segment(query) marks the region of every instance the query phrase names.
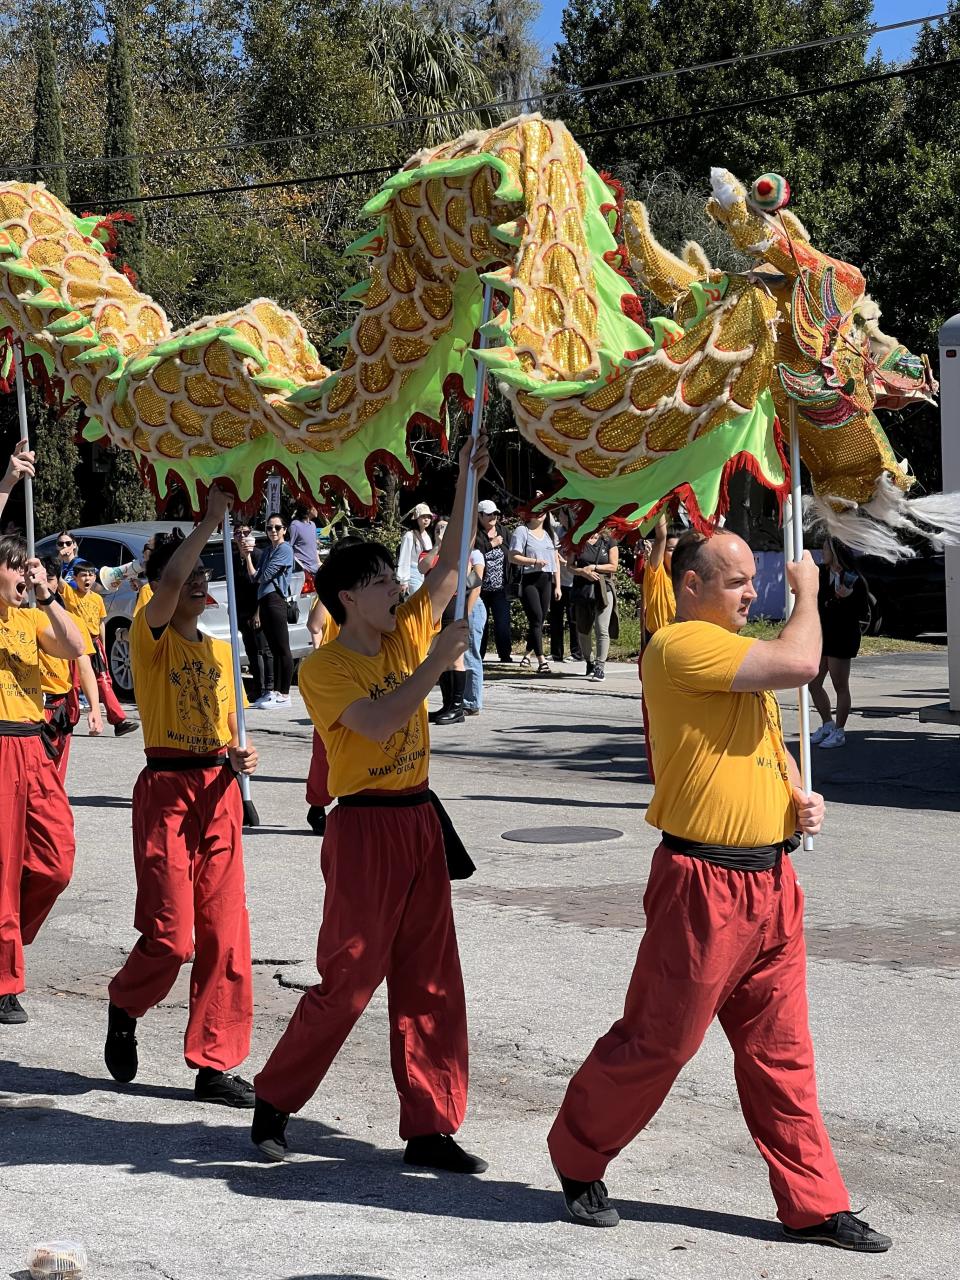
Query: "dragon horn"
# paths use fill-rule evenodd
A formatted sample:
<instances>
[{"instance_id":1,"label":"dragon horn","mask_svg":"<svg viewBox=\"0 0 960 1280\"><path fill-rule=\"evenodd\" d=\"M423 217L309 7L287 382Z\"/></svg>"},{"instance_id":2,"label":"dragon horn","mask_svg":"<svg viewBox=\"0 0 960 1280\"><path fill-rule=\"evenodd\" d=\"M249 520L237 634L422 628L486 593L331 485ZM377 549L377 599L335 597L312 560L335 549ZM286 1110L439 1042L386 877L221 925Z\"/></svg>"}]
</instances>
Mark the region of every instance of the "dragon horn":
<instances>
[{"instance_id":1,"label":"dragon horn","mask_svg":"<svg viewBox=\"0 0 960 1280\"><path fill-rule=\"evenodd\" d=\"M645 286L664 304L673 303L687 292L691 284L700 278L699 271L663 247L652 234L647 210L642 202L628 201L624 207L624 233L632 267Z\"/></svg>"}]
</instances>

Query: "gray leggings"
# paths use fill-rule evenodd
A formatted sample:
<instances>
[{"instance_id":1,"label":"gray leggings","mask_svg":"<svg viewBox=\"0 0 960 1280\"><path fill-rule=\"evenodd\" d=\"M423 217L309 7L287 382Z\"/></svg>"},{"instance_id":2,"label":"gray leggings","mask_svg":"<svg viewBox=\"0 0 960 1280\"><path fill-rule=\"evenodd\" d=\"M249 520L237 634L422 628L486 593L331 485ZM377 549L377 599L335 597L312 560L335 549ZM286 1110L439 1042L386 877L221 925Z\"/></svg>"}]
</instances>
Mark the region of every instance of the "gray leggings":
<instances>
[{"instance_id":1,"label":"gray leggings","mask_svg":"<svg viewBox=\"0 0 960 1280\"><path fill-rule=\"evenodd\" d=\"M597 614L591 633L583 634L578 631L578 637L582 656L588 662L593 660L593 641L596 636L596 660L602 663L606 662L610 643L609 628L615 601L615 597L613 591L608 590L606 607Z\"/></svg>"}]
</instances>

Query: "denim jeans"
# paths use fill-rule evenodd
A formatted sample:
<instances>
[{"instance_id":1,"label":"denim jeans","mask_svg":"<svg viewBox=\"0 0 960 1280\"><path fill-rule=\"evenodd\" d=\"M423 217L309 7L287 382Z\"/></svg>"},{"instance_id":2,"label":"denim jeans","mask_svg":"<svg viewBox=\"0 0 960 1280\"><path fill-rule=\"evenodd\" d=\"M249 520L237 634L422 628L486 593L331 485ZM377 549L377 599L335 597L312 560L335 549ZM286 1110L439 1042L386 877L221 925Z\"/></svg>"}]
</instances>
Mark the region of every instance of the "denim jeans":
<instances>
[{"instance_id":1,"label":"denim jeans","mask_svg":"<svg viewBox=\"0 0 960 1280\"><path fill-rule=\"evenodd\" d=\"M470 645L464 655L464 666L466 677L464 696L464 708L471 710L480 710L482 706L483 684L483 664L480 648L487 620L487 610L482 600L478 599L469 616L469 629Z\"/></svg>"}]
</instances>

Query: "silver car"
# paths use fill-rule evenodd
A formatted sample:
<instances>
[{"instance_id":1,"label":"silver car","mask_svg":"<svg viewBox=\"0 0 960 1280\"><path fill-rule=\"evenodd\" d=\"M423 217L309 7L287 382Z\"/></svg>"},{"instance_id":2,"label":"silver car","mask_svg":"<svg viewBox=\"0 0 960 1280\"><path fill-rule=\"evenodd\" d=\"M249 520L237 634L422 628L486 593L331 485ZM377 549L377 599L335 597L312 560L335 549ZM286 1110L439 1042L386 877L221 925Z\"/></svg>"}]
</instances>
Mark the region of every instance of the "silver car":
<instances>
[{"instance_id":1,"label":"silver car","mask_svg":"<svg viewBox=\"0 0 960 1280\"><path fill-rule=\"evenodd\" d=\"M71 531L78 544L78 555L99 569L110 568L142 560L144 545L156 533L169 533L176 528L188 533L191 525L185 521L149 521L72 527ZM130 660L129 634L137 593L130 580L124 580L115 592L106 592L99 585L95 588L103 594L107 610L106 629L107 662L114 686L120 699L133 700L133 684ZM222 538L220 534L214 534L201 558L212 574L208 590L207 606L199 621L199 628L216 637L229 640ZM298 569L292 576L293 590L299 601L299 619L289 627L291 653L296 662L313 649L306 621L312 601L313 582ZM51 535L36 542L36 555L57 557L56 535ZM257 548L267 547L266 534L256 531ZM246 655L241 641L241 660L246 667Z\"/></svg>"}]
</instances>

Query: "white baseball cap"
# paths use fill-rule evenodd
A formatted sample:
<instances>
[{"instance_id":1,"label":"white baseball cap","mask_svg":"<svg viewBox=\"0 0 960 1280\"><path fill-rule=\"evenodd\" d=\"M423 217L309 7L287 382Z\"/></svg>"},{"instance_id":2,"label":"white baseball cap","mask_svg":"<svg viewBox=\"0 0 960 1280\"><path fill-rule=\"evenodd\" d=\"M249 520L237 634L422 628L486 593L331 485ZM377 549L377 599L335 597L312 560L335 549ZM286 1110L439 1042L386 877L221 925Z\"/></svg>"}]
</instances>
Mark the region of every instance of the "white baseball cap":
<instances>
[{"instance_id":1,"label":"white baseball cap","mask_svg":"<svg viewBox=\"0 0 960 1280\"><path fill-rule=\"evenodd\" d=\"M486 499L479 502L477 510L479 514L489 515L494 514L499 514L499 509L493 500Z\"/></svg>"}]
</instances>

